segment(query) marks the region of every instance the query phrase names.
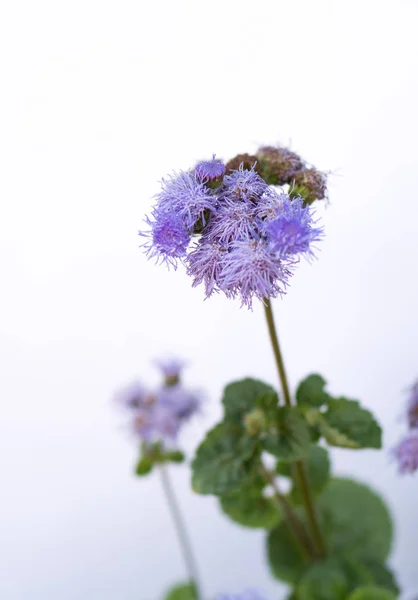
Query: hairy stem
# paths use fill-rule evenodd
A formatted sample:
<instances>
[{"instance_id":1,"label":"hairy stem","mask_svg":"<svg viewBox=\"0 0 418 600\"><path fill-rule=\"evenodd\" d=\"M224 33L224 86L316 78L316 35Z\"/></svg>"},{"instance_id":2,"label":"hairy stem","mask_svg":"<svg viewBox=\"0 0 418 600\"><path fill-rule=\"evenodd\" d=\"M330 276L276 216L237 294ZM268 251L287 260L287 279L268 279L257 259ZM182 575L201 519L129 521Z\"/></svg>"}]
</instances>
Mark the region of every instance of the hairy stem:
<instances>
[{"instance_id":1,"label":"hairy stem","mask_svg":"<svg viewBox=\"0 0 418 600\"><path fill-rule=\"evenodd\" d=\"M305 530L305 528L285 496L282 495L279 489L274 475L266 469L263 464L261 471L263 475L271 486L274 492L274 496L282 510L286 521L301 552L304 558L309 560L315 556L315 550L312 546L311 541Z\"/></svg>"},{"instance_id":2,"label":"hairy stem","mask_svg":"<svg viewBox=\"0 0 418 600\"><path fill-rule=\"evenodd\" d=\"M167 469L164 464L161 464L159 469L161 477L162 485L174 523L190 582L195 588L197 600L202 600L201 589L199 582L198 572L195 559L185 525L185 522L178 505Z\"/></svg>"},{"instance_id":3,"label":"hairy stem","mask_svg":"<svg viewBox=\"0 0 418 600\"><path fill-rule=\"evenodd\" d=\"M311 490L303 461L297 460L293 464L296 483L299 486L311 533L314 542L317 556L325 556L325 545L318 521L316 513ZM272 346L284 398L286 406L291 406L292 404L287 377L274 320L271 303L268 297L263 299L265 313L270 339Z\"/></svg>"}]
</instances>

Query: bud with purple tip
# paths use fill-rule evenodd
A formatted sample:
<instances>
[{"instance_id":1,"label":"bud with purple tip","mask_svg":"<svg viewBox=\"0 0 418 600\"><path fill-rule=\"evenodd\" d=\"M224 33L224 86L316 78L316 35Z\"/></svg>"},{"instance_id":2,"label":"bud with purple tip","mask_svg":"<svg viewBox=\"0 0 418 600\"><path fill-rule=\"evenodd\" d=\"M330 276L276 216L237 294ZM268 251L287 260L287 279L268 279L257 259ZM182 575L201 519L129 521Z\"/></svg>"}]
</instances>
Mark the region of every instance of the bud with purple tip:
<instances>
[{"instance_id":1,"label":"bud with purple tip","mask_svg":"<svg viewBox=\"0 0 418 600\"><path fill-rule=\"evenodd\" d=\"M225 166L222 161L216 159L214 154L212 160L206 161L202 161L197 164L195 168L195 172L198 179L202 181L208 181L212 182L218 180L220 181L225 173Z\"/></svg>"}]
</instances>

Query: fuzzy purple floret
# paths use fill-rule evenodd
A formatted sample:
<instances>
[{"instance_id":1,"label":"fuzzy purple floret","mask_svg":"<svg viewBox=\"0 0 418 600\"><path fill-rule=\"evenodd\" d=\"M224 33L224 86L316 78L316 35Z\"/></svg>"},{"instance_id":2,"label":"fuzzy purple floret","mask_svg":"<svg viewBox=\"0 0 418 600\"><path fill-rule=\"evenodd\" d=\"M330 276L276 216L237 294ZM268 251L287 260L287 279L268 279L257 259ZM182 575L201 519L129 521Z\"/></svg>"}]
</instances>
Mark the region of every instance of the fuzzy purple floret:
<instances>
[{"instance_id":1,"label":"fuzzy purple floret","mask_svg":"<svg viewBox=\"0 0 418 600\"><path fill-rule=\"evenodd\" d=\"M229 297L240 297L242 305L252 308L252 301L254 297L259 299L268 298L274 298L284 293L290 273L289 269L272 253L267 244L262 240L251 239L233 242L228 253L223 258L221 275L218 287Z\"/></svg>"},{"instance_id":2,"label":"fuzzy purple floret","mask_svg":"<svg viewBox=\"0 0 418 600\"><path fill-rule=\"evenodd\" d=\"M413 474L418 468L418 432L414 431L407 436L394 448L392 452L398 463L398 469L401 474Z\"/></svg>"},{"instance_id":3,"label":"fuzzy purple floret","mask_svg":"<svg viewBox=\"0 0 418 600\"><path fill-rule=\"evenodd\" d=\"M220 200L224 199L237 200L242 200L246 201L250 200L257 202L268 189L268 185L266 183L258 174L253 167L249 170L240 167L238 170L233 171L230 175L226 175L224 178L222 187L219 192L219 196Z\"/></svg>"},{"instance_id":4,"label":"fuzzy purple floret","mask_svg":"<svg viewBox=\"0 0 418 600\"><path fill-rule=\"evenodd\" d=\"M323 235L323 227L315 227L312 209L308 206L304 206L302 197L291 200L288 196L282 195L281 207L277 210L275 218L265 222L263 228L271 248L281 259L298 254L301 255L313 256L312 244L320 240Z\"/></svg>"},{"instance_id":5,"label":"fuzzy purple floret","mask_svg":"<svg viewBox=\"0 0 418 600\"><path fill-rule=\"evenodd\" d=\"M213 216L205 232L207 237L223 245L239 240L252 239L258 237L258 231L253 201L239 200L225 197L223 201L216 212Z\"/></svg>"},{"instance_id":6,"label":"fuzzy purple floret","mask_svg":"<svg viewBox=\"0 0 418 600\"><path fill-rule=\"evenodd\" d=\"M222 259L228 251L226 246L209 238L204 234L188 255L187 265L187 274L193 278L193 288L202 283L204 283L206 298L210 297L214 291L219 292L218 282L220 281L222 270Z\"/></svg>"},{"instance_id":7,"label":"fuzzy purple floret","mask_svg":"<svg viewBox=\"0 0 418 600\"><path fill-rule=\"evenodd\" d=\"M157 261L163 262L170 266L177 267L177 261L185 257L188 246L190 242L190 236L182 220L173 210L154 215L154 221L147 219L147 223L150 227L151 231L144 235L150 239L144 246L148 257L157 259Z\"/></svg>"},{"instance_id":8,"label":"fuzzy purple floret","mask_svg":"<svg viewBox=\"0 0 418 600\"><path fill-rule=\"evenodd\" d=\"M184 259L195 225L200 222L204 227L209 214L214 211L217 204L216 198L203 182L198 179L195 173L181 172L162 180L161 192L156 197L156 202L150 217L146 217L145 221L148 227L147 231L139 231L140 235L149 239L143 246L149 259L154 258L168 266L177 267L178 260Z\"/></svg>"},{"instance_id":9,"label":"fuzzy purple floret","mask_svg":"<svg viewBox=\"0 0 418 600\"><path fill-rule=\"evenodd\" d=\"M210 189L206 187L204 182L199 179L194 172L182 172L174 174L167 179L162 179L162 188L160 192L156 197L157 202L156 207L158 216L163 212L171 210L181 218L187 230L192 232L195 225L201 218L205 222L205 213L214 211L216 207L216 198Z\"/></svg>"},{"instance_id":10,"label":"fuzzy purple floret","mask_svg":"<svg viewBox=\"0 0 418 600\"><path fill-rule=\"evenodd\" d=\"M195 171L197 178L203 181L211 181L222 178L225 173L225 166L222 161L216 160L214 155L211 161L202 161L197 164L195 168Z\"/></svg>"}]
</instances>

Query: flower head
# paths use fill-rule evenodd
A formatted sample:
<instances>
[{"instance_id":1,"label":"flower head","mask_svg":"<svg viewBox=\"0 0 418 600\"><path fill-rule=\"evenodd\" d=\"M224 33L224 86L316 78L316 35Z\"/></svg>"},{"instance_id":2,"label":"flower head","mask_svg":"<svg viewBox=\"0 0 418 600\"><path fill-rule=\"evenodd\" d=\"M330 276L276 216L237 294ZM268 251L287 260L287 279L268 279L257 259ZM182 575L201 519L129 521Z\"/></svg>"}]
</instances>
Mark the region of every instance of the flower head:
<instances>
[{"instance_id":1,"label":"flower head","mask_svg":"<svg viewBox=\"0 0 418 600\"><path fill-rule=\"evenodd\" d=\"M123 407L130 410L141 409L145 409L154 404L155 400L155 394L148 389L139 381L135 381L115 393L115 401Z\"/></svg>"},{"instance_id":2,"label":"flower head","mask_svg":"<svg viewBox=\"0 0 418 600\"><path fill-rule=\"evenodd\" d=\"M187 274L193 278L193 288L202 283L204 283L206 298L210 297L214 291L219 291L218 283L220 279L222 270L223 258L227 252L227 247L217 241L212 240L206 235L202 235L200 239L188 256Z\"/></svg>"},{"instance_id":3,"label":"flower head","mask_svg":"<svg viewBox=\"0 0 418 600\"><path fill-rule=\"evenodd\" d=\"M180 429L181 423L176 414L169 408L158 403L152 409L148 410L141 409L135 412L133 418L133 425L134 433L143 441L149 443L160 442L164 445L170 445L176 438Z\"/></svg>"},{"instance_id":4,"label":"flower head","mask_svg":"<svg viewBox=\"0 0 418 600\"><path fill-rule=\"evenodd\" d=\"M303 255L313 255L311 244L321 239L323 232L322 227L315 227L312 216L312 212L309 206L304 206L303 198L296 198L292 200L286 195L282 193L280 209L277 210L275 218L264 223L264 230L271 247L281 259L298 254Z\"/></svg>"},{"instance_id":5,"label":"flower head","mask_svg":"<svg viewBox=\"0 0 418 600\"><path fill-rule=\"evenodd\" d=\"M257 223L255 217L255 208L254 203L245 199L242 200L225 196L219 208L212 218L206 231L206 235L214 241L224 245L237 240L253 239L258 236L257 229Z\"/></svg>"},{"instance_id":6,"label":"flower head","mask_svg":"<svg viewBox=\"0 0 418 600\"><path fill-rule=\"evenodd\" d=\"M150 391L142 383L137 381L124 388L116 394L116 400L123 408L127 409L130 420L130 428L139 439L147 444L159 442L164 446L172 445L184 423L199 411L202 401L202 394L197 391L191 390L182 385L179 380L180 373L186 362L173 358L171 359L162 359L155 361L163 373L164 379L164 384L156 390Z\"/></svg>"},{"instance_id":7,"label":"flower head","mask_svg":"<svg viewBox=\"0 0 418 600\"><path fill-rule=\"evenodd\" d=\"M284 292L290 273L288 266L281 262L269 248L263 240L250 239L231 243L230 251L222 258L220 281L218 283L220 289L229 297L240 297L242 305L252 308L252 301L254 297L261 300L265 297L273 299Z\"/></svg>"},{"instance_id":8,"label":"flower head","mask_svg":"<svg viewBox=\"0 0 418 600\"><path fill-rule=\"evenodd\" d=\"M151 239L144 245L149 258L155 258L163 262L176 268L178 259L182 259L186 255L186 251L190 241L190 236L185 226L183 220L172 210L155 213L153 222L148 217L146 221L151 228L151 232L141 234Z\"/></svg>"},{"instance_id":9,"label":"flower head","mask_svg":"<svg viewBox=\"0 0 418 600\"><path fill-rule=\"evenodd\" d=\"M216 160L214 154L212 160L208 161L202 161L197 164L195 168L195 171L197 178L203 181L213 181L222 178L225 172L225 166L222 161Z\"/></svg>"},{"instance_id":10,"label":"flower head","mask_svg":"<svg viewBox=\"0 0 418 600\"><path fill-rule=\"evenodd\" d=\"M240 594L219 594L215 600L265 600L264 596L262 596L259 592L255 590L250 589L245 591Z\"/></svg>"},{"instance_id":11,"label":"flower head","mask_svg":"<svg viewBox=\"0 0 418 600\"><path fill-rule=\"evenodd\" d=\"M201 403L201 395L185 388L179 383L178 384L162 387L158 393L158 403L163 407L173 414L181 421L187 420L195 414L199 410Z\"/></svg>"},{"instance_id":12,"label":"flower head","mask_svg":"<svg viewBox=\"0 0 418 600\"><path fill-rule=\"evenodd\" d=\"M408 424L410 429L418 429L418 381L416 381L411 388L407 406L407 414Z\"/></svg>"},{"instance_id":13,"label":"flower head","mask_svg":"<svg viewBox=\"0 0 418 600\"><path fill-rule=\"evenodd\" d=\"M398 462L398 469L401 474L413 474L418 468L418 432L412 432L401 441L392 451L393 455Z\"/></svg>"},{"instance_id":14,"label":"flower head","mask_svg":"<svg viewBox=\"0 0 418 600\"><path fill-rule=\"evenodd\" d=\"M219 191L219 199L221 200L227 198L233 200L247 200L258 201L266 190L268 189L268 185L260 176L253 167L249 170L240 165L239 169L224 177L222 188Z\"/></svg>"},{"instance_id":15,"label":"flower head","mask_svg":"<svg viewBox=\"0 0 418 600\"><path fill-rule=\"evenodd\" d=\"M134 416L132 423L134 432L141 440L146 441L150 441L153 439L155 431L152 419L152 412L142 408L140 408L135 411Z\"/></svg>"},{"instance_id":16,"label":"flower head","mask_svg":"<svg viewBox=\"0 0 418 600\"><path fill-rule=\"evenodd\" d=\"M145 246L148 255L176 267L179 260L186 265L187 272L193 279L193 286L203 283L207 298L215 292L222 292L229 298L240 298L242 305L251 308L253 298L275 297L284 293L290 275L302 255L308 258L313 255L312 244L321 238L322 230L313 219L313 214L304 204L306 200L305 187L303 198L295 197L296 184L292 192L292 200L286 193L279 193L260 176L266 168L249 155L239 155L236 159L244 157L235 170L230 170L231 160L226 175L223 163L215 159L200 162L193 171L175 174L162 181L162 187L148 223L151 227L150 240ZM300 158L286 148L260 148L259 155L265 160L285 161L289 172L300 167ZM189 243L192 236L200 236L190 248ZM176 380L166 382L174 385ZM314 177L308 174L307 179Z\"/></svg>"},{"instance_id":17,"label":"flower head","mask_svg":"<svg viewBox=\"0 0 418 600\"><path fill-rule=\"evenodd\" d=\"M216 198L210 189L206 187L204 182L197 176L195 172L186 172L182 171L174 174L167 179L162 179L162 188L159 194L156 196L157 202L156 206L158 213L171 210L181 218L187 230L192 232L197 222L201 219L206 220L205 213L215 210L216 204Z\"/></svg>"}]
</instances>

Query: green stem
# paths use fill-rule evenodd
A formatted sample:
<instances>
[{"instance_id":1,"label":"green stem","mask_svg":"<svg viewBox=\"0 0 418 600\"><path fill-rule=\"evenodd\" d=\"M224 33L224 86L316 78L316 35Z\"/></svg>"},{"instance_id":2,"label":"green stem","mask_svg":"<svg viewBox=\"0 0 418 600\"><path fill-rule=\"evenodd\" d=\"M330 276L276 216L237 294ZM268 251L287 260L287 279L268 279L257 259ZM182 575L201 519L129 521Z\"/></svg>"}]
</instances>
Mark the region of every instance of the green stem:
<instances>
[{"instance_id":1,"label":"green stem","mask_svg":"<svg viewBox=\"0 0 418 600\"><path fill-rule=\"evenodd\" d=\"M159 470L161 477L162 484L177 533L179 542L187 570L190 583L194 586L196 594L196 600L202 600L201 589L199 582L198 572L195 559L185 525L185 522L180 510L168 473L168 471L164 464L161 464Z\"/></svg>"},{"instance_id":2,"label":"green stem","mask_svg":"<svg viewBox=\"0 0 418 600\"><path fill-rule=\"evenodd\" d=\"M296 514L285 496L282 495L279 489L274 475L266 469L263 464L261 470L263 475L273 489L275 498L283 511L284 517L303 556L307 560L309 560L315 556L315 551L312 547L311 541L305 530L304 526Z\"/></svg>"},{"instance_id":3,"label":"green stem","mask_svg":"<svg viewBox=\"0 0 418 600\"><path fill-rule=\"evenodd\" d=\"M316 552L318 556L325 556L325 545L318 521L311 491L304 464L301 460L294 461L294 470L296 482L300 489L303 502L312 536L314 541ZM281 384L283 394L286 406L291 406L292 404L287 377L281 352L273 315L271 303L269 298L264 298L263 300L266 319L270 338Z\"/></svg>"},{"instance_id":4,"label":"green stem","mask_svg":"<svg viewBox=\"0 0 418 600\"><path fill-rule=\"evenodd\" d=\"M309 524L319 557L325 556L326 550L324 541L317 517L312 492L309 483L304 462L300 460L294 462L293 466L295 478L301 492L303 502L307 515Z\"/></svg>"},{"instance_id":5,"label":"green stem","mask_svg":"<svg viewBox=\"0 0 418 600\"><path fill-rule=\"evenodd\" d=\"M264 298L263 300L266 319L270 338L281 384L285 403L287 406L291 406L292 403L285 369L274 321L271 303L269 298Z\"/></svg>"}]
</instances>

